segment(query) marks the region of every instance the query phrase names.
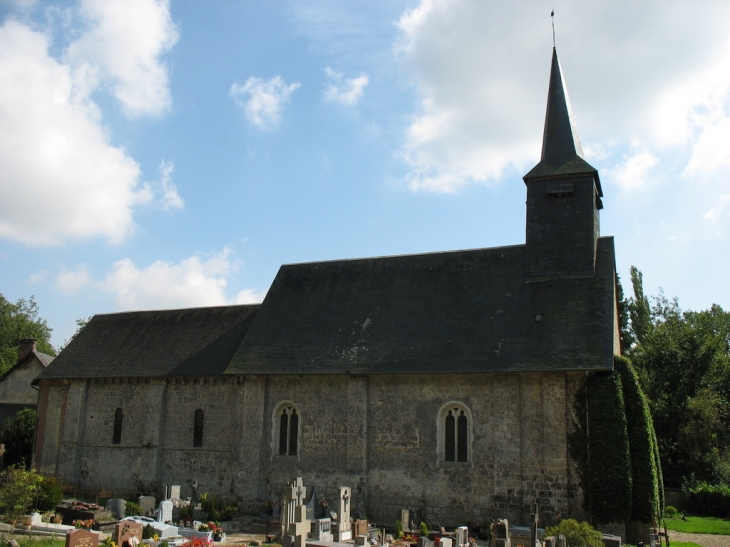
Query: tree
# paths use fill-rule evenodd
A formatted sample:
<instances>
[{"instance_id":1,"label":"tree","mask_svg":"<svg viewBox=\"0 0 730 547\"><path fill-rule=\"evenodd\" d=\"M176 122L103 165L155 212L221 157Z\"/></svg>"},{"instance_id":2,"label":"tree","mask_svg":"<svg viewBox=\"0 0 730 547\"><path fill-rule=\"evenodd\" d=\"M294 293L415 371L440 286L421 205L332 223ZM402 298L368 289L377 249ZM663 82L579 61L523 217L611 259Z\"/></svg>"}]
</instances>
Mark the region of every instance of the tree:
<instances>
[{"instance_id":1,"label":"tree","mask_svg":"<svg viewBox=\"0 0 730 547\"><path fill-rule=\"evenodd\" d=\"M4 464L8 466L16 465L29 467L31 463L33 444L37 414L35 409L31 408L27 408L18 412L15 418L11 419L7 419L0 429L0 443L4 443L6 451L3 460Z\"/></svg>"},{"instance_id":2,"label":"tree","mask_svg":"<svg viewBox=\"0 0 730 547\"><path fill-rule=\"evenodd\" d=\"M619 275L616 273L616 287L619 321L621 349L622 355L627 355L636 342L636 338L631 327L631 318L630 307L631 301L626 299L623 290Z\"/></svg>"},{"instance_id":3,"label":"tree","mask_svg":"<svg viewBox=\"0 0 730 547\"><path fill-rule=\"evenodd\" d=\"M662 292L650 300L644 295L641 273L633 266L631 272L634 296L630 301L631 328L637 340L630 353L648 399L656 432L664 479L667 485L678 487L688 478L712 482L730 479L730 314L715 304L708 310L698 312L681 310L676 299L668 299Z\"/></svg>"},{"instance_id":4,"label":"tree","mask_svg":"<svg viewBox=\"0 0 730 547\"><path fill-rule=\"evenodd\" d=\"M629 312L633 334L636 341L642 342L650 330L652 325L651 320L651 311L648 298L645 295L643 289L643 278L642 274L635 266L631 266L630 273L634 296L629 302Z\"/></svg>"},{"instance_id":5,"label":"tree","mask_svg":"<svg viewBox=\"0 0 730 547\"><path fill-rule=\"evenodd\" d=\"M20 299L15 303L10 302L0 293L0 375L11 368L17 361L17 350L19 341L24 338L37 338L37 347L40 352L52 355L57 355L50 341L52 329L48 326L46 320L39 317L39 309L33 295L28 300Z\"/></svg>"}]
</instances>

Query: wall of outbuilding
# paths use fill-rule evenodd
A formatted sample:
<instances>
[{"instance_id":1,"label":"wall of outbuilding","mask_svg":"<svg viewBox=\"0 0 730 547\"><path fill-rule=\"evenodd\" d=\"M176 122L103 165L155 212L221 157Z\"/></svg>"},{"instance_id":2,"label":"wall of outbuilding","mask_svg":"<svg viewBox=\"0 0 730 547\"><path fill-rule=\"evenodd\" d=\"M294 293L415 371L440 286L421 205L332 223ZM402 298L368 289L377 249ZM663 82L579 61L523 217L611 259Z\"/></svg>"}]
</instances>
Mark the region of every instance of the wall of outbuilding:
<instances>
[{"instance_id":1,"label":"wall of outbuilding","mask_svg":"<svg viewBox=\"0 0 730 547\"><path fill-rule=\"evenodd\" d=\"M532 503L539 503L542 526L556 522L558 515L585 518L576 467L568 455L568 436L573 424L573 398L585 378L581 373L548 372L516 374L365 376L352 375L80 380L41 383L35 465L43 471L61 474L66 482L88 491L103 490L127 496L143 491L159 493L165 484L181 484L183 497L191 495L194 480L199 491L237 499L244 508L260 511L266 501L278 499L290 479L300 476L334 507L337 486L352 486L354 517L360 512L376 522L391 525L401 508L413 510L415 523L427 518L446 526L506 517L513 523L527 523ZM468 410L470 426L468 462L445 462L439 450L439 414L446 403L456 403ZM278 456L277 409L282 401L295 406L300 417L298 453L292 456ZM193 425L196 408L204 411L203 447L193 447ZM118 407L125 413L120 444L112 444L114 413Z\"/></svg>"}]
</instances>

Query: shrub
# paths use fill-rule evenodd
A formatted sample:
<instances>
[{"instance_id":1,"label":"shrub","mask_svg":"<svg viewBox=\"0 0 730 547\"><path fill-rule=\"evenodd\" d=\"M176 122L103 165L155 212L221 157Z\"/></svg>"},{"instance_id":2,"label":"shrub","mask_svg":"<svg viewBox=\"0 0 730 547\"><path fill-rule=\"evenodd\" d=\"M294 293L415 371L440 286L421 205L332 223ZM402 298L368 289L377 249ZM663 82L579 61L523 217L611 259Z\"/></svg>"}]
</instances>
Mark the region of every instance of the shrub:
<instances>
[{"instance_id":1,"label":"shrub","mask_svg":"<svg viewBox=\"0 0 730 547\"><path fill-rule=\"evenodd\" d=\"M27 513L32 507L35 500L42 477L33 470L26 470L21 462L7 468L0 476L5 477L7 481L0 491L0 505L7 513L11 518L17 520Z\"/></svg>"},{"instance_id":2,"label":"shrub","mask_svg":"<svg viewBox=\"0 0 730 547\"><path fill-rule=\"evenodd\" d=\"M585 522L580 523L573 519L564 519L556 526L545 529L545 536L551 536L561 534L566 537L566 547L603 547L602 534L594 529L591 525Z\"/></svg>"},{"instance_id":3,"label":"shrub","mask_svg":"<svg viewBox=\"0 0 730 547\"><path fill-rule=\"evenodd\" d=\"M125 505L125 516L140 516L142 513L142 509L138 504L133 502L127 501Z\"/></svg>"},{"instance_id":4,"label":"shrub","mask_svg":"<svg viewBox=\"0 0 730 547\"><path fill-rule=\"evenodd\" d=\"M428 527L425 522L421 522L420 525L420 535L427 538L429 530Z\"/></svg>"},{"instance_id":5,"label":"shrub","mask_svg":"<svg viewBox=\"0 0 730 547\"><path fill-rule=\"evenodd\" d=\"M37 509L40 511L50 511L55 509L58 504L63 500L63 490L58 480L54 477L45 475L41 475L37 501Z\"/></svg>"},{"instance_id":6,"label":"shrub","mask_svg":"<svg viewBox=\"0 0 730 547\"><path fill-rule=\"evenodd\" d=\"M676 508L672 506L666 506L664 510L664 516L667 518L674 518L677 514L678 512Z\"/></svg>"},{"instance_id":7,"label":"shrub","mask_svg":"<svg viewBox=\"0 0 730 547\"><path fill-rule=\"evenodd\" d=\"M151 524L146 524L143 529L142 534L142 539L152 539L156 533L154 528L153 528Z\"/></svg>"},{"instance_id":8,"label":"shrub","mask_svg":"<svg viewBox=\"0 0 730 547\"><path fill-rule=\"evenodd\" d=\"M8 418L0 428L0 443L5 444L6 449L6 453L4 457L4 462L6 466L21 464L26 468L30 466L36 421L36 410L31 408L27 408L18 412L14 418Z\"/></svg>"},{"instance_id":9,"label":"shrub","mask_svg":"<svg viewBox=\"0 0 730 547\"><path fill-rule=\"evenodd\" d=\"M730 486L726 484L713 485L706 482L698 482L690 486L683 488L683 496L688 510L696 514L721 517L725 518L730 516Z\"/></svg>"},{"instance_id":10,"label":"shrub","mask_svg":"<svg viewBox=\"0 0 730 547\"><path fill-rule=\"evenodd\" d=\"M395 520L395 525L396 539L399 539L403 537L403 533L402 522L399 520Z\"/></svg>"}]
</instances>

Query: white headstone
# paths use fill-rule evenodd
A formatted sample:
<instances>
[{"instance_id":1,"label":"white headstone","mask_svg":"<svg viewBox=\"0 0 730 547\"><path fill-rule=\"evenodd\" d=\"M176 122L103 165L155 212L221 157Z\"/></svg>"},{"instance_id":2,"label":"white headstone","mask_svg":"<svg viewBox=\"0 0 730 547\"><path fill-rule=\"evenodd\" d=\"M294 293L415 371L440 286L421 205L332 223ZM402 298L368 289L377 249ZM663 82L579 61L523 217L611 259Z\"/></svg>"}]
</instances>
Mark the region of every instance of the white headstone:
<instances>
[{"instance_id":1,"label":"white headstone","mask_svg":"<svg viewBox=\"0 0 730 547\"><path fill-rule=\"evenodd\" d=\"M342 485L339 489L339 509L338 513L339 517L339 530L342 532L351 530L351 521L350 517L351 503L351 488Z\"/></svg>"},{"instance_id":2,"label":"white headstone","mask_svg":"<svg viewBox=\"0 0 730 547\"><path fill-rule=\"evenodd\" d=\"M282 506L281 525L282 523L282 534L289 534L289 526L295 522L295 515L296 507L303 504L306 497L306 486L305 488L301 477L298 477L287 486Z\"/></svg>"},{"instance_id":3,"label":"white headstone","mask_svg":"<svg viewBox=\"0 0 730 547\"><path fill-rule=\"evenodd\" d=\"M163 500L160 504L159 508L158 517L158 521L162 523L168 523L172 522L173 518L173 502L170 500Z\"/></svg>"},{"instance_id":4,"label":"white headstone","mask_svg":"<svg viewBox=\"0 0 730 547\"><path fill-rule=\"evenodd\" d=\"M456 529L456 547L468 547L468 528L465 526L461 526Z\"/></svg>"},{"instance_id":5,"label":"white headstone","mask_svg":"<svg viewBox=\"0 0 730 547\"><path fill-rule=\"evenodd\" d=\"M452 538L441 538L439 543L440 547L452 547L453 543L453 542Z\"/></svg>"},{"instance_id":6,"label":"white headstone","mask_svg":"<svg viewBox=\"0 0 730 547\"><path fill-rule=\"evenodd\" d=\"M172 485L170 491L170 499L173 500L179 500L180 498L180 485Z\"/></svg>"}]
</instances>

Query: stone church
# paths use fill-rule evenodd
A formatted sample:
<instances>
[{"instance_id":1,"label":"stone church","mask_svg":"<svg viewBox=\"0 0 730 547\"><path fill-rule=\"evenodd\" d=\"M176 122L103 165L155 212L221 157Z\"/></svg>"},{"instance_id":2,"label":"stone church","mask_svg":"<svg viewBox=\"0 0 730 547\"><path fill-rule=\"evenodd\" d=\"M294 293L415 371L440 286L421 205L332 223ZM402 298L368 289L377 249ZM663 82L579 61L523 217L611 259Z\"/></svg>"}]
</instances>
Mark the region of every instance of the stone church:
<instances>
[{"instance_id":1,"label":"stone church","mask_svg":"<svg viewBox=\"0 0 730 547\"><path fill-rule=\"evenodd\" d=\"M40 471L57 474L79 489L125 495L162 492L165 484L181 484L183 496L191 495L194 481L200 491L237 499L241 508L260 512L265 503L279 499L288 481L297 476L331 502L339 486L352 486L354 513L390 525L400 509L409 508L417 518L450 526L504 516L514 523L526 523L532 503L539 503L541 525L554 524L559 516L585 518L578 468L569 455L568 438L574 425L574 397L589 375L612 370L614 354L620 354L613 238L598 235L602 192L598 172L584 160L557 55L553 52L541 161L523 178L527 189L525 245L286 265L281 267L263 303L257 305L120 313L97 315L37 379L39 413L34 465Z\"/></svg>"}]
</instances>

